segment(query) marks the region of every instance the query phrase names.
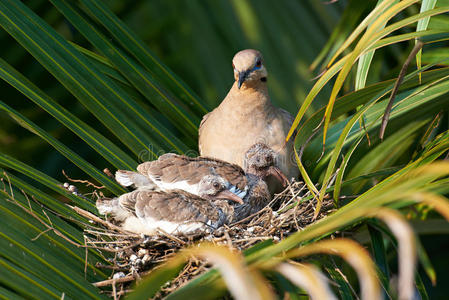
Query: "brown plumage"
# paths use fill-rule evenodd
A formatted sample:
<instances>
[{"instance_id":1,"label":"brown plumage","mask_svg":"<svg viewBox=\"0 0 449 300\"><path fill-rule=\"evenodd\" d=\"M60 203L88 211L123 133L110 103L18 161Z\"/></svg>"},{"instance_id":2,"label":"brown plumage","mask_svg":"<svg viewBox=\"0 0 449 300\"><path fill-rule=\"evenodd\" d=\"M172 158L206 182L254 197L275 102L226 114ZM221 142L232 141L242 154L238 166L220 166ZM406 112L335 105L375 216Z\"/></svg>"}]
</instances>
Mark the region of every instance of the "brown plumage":
<instances>
[{"instance_id":1,"label":"brown plumage","mask_svg":"<svg viewBox=\"0 0 449 300\"><path fill-rule=\"evenodd\" d=\"M121 199L124 207L131 210L135 210L136 215L141 218L145 218L150 217L155 219L181 223L187 221L200 221L206 223L210 220L213 222L219 222L219 215L215 205L212 203L219 202L223 202L223 200L210 201L200 197L191 194L181 190L169 192L162 192L140 191L129 193Z\"/></svg>"},{"instance_id":2,"label":"brown plumage","mask_svg":"<svg viewBox=\"0 0 449 300\"><path fill-rule=\"evenodd\" d=\"M196 206L203 204L214 216L219 209L210 206L221 207L221 211L230 212L231 208L235 208L234 220L238 221L256 212L266 206L271 199L271 195L264 180L270 176L284 184L289 181L275 165L278 158L276 152L264 144L258 143L251 146L245 154L245 172L239 166L215 159L200 157L194 158L173 154L165 154L155 161L146 162L138 166L138 173L130 171L119 170L116 174L117 181L123 185L128 186L134 185L139 190L121 196L114 206L127 207L135 210L135 215L143 220L157 220L160 224L164 222L198 222L198 217L189 210L190 206L195 213L206 213ZM181 189L200 196L210 201L200 202L192 197L192 203L182 198L172 201L177 207L154 200L146 205L144 209L134 203L136 197L147 198L156 196L160 198L164 196L160 191L166 191L168 196L175 189ZM235 201L230 208L226 202L214 200L224 198ZM163 223L167 230L174 230L172 223L168 224ZM127 216L124 220L135 220L130 224L136 224L135 218ZM189 227L183 226L178 232L185 232ZM127 215L120 210L114 215ZM127 205L128 197L132 200L131 205ZM148 225L140 225L140 227L148 229ZM215 222L212 215L207 219ZM99 210L107 211L100 205ZM170 216L170 214L179 214L179 216ZM124 225L130 227L129 222ZM178 190L174 191L179 194Z\"/></svg>"},{"instance_id":3,"label":"brown plumage","mask_svg":"<svg viewBox=\"0 0 449 300\"><path fill-rule=\"evenodd\" d=\"M192 194L182 190L173 190L168 192L147 190L143 189L124 194L117 198L111 199L101 199L97 201L96 205L100 214L106 214L112 216L125 230L137 233L142 233L151 235L156 234L159 229L171 234L183 234L206 230L208 229L213 230L231 221L233 217L233 206L228 203L228 200L242 203L241 199L235 200L236 196L225 189L223 179L218 176L207 176L200 181L200 193L202 197Z\"/></svg>"},{"instance_id":4,"label":"brown plumage","mask_svg":"<svg viewBox=\"0 0 449 300\"><path fill-rule=\"evenodd\" d=\"M244 172L242 168L236 165L228 163L218 159L203 157L197 157L195 158L168 153L161 156L158 160L150 162L146 162L139 165L137 169L139 173L154 178L159 179L165 182L173 182L185 180L189 184L196 184L206 175L211 174L215 174L222 177L231 184L241 190L244 190L247 184Z\"/></svg>"},{"instance_id":5,"label":"brown plumage","mask_svg":"<svg viewBox=\"0 0 449 300\"><path fill-rule=\"evenodd\" d=\"M97 207L102 214L110 214L115 220L121 222L122 229L136 233L142 233L150 235L156 234L158 229L160 229L170 234L186 234L208 230L214 230L232 221L233 215L233 206L228 204L226 200L217 200L211 201L181 190L175 190L170 192L166 192L145 190L138 190L125 194L116 199L110 200L97 200Z\"/></svg>"},{"instance_id":6,"label":"brown plumage","mask_svg":"<svg viewBox=\"0 0 449 300\"><path fill-rule=\"evenodd\" d=\"M129 186L133 185L138 188L143 189L164 190L181 189L189 192L193 194L199 195L198 189L200 181L206 176L220 176L225 182L226 188L241 198L244 198L249 188L247 174L253 174L263 179L272 175L285 186L288 182L286 178L278 168L274 166L278 160L277 153L264 144L259 143L250 147L247 152L245 158L245 172L240 166L222 161L217 159L202 157L193 158L181 155L173 154L166 154L161 156L158 160L142 163L137 167L138 173L130 171L120 170L116 172L116 180L121 184L125 186Z\"/></svg>"},{"instance_id":7,"label":"brown plumage","mask_svg":"<svg viewBox=\"0 0 449 300\"><path fill-rule=\"evenodd\" d=\"M266 182L259 177L249 174L248 176L250 188L249 193L245 196L243 200L244 204L234 204L234 213L233 222L239 221L257 212L265 207L271 200L271 195L268 188Z\"/></svg>"},{"instance_id":8,"label":"brown plumage","mask_svg":"<svg viewBox=\"0 0 449 300\"><path fill-rule=\"evenodd\" d=\"M261 142L267 145L279 154L277 165L288 178L297 177L299 173L295 162L292 139L285 145L285 138L293 122L293 118L290 113L273 105L270 100L266 83L267 75L260 52L250 49L238 52L233 60L235 82L227 95L220 105L211 112L205 115L200 125L199 134L199 149L202 156L212 157L233 163L243 167L245 154L249 147L256 143Z\"/></svg>"}]
</instances>

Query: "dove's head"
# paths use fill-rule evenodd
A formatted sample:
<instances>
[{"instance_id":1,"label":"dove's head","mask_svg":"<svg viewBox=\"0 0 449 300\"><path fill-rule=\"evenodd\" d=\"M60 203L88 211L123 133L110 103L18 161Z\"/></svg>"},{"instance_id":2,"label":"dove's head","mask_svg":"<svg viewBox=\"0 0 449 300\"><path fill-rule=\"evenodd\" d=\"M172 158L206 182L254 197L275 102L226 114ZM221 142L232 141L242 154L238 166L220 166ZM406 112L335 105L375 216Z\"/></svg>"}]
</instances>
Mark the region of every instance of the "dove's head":
<instances>
[{"instance_id":1,"label":"dove's head","mask_svg":"<svg viewBox=\"0 0 449 300\"><path fill-rule=\"evenodd\" d=\"M208 175L203 177L199 183L199 191L198 193L202 198L210 200L227 200L238 203L243 203L242 199L238 196L230 191L228 188L229 184L221 176L215 175Z\"/></svg>"},{"instance_id":2,"label":"dove's head","mask_svg":"<svg viewBox=\"0 0 449 300\"><path fill-rule=\"evenodd\" d=\"M252 146L249 149L245 154L245 158L244 162L245 168L245 172L251 174L255 175L260 178L264 179L271 175L281 182L284 187L288 184L288 179L283 173L277 166L278 154L267 145L263 143L257 143Z\"/></svg>"},{"instance_id":3,"label":"dove's head","mask_svg":"<svg viewBox=\"0 0 449 300\"><path fill-rule=\"evenodd\" d=\"M256 176L250 175L249 179L251 187L248 196L244 198L245 204L249 205L254 208L259 209L263 208L265 206L269 203L271 199L271 195L269 191L267 183L262 179Z\"/></svg>"},{"instance_id":4,"label":"dove's head","mask_svg":"<svg viewBox=\"0 0 449 300\"><path fill-rule=\"evenodd\" d=\"M239 90L243 85L248 86L252 86L260 82L266 82L267 72L265 67L263 63L263 59L261 54L259 51L251 49L247 49L239 52L234 56L233 61L234 77L237 83Z\"/></svg>"}]
</instances>

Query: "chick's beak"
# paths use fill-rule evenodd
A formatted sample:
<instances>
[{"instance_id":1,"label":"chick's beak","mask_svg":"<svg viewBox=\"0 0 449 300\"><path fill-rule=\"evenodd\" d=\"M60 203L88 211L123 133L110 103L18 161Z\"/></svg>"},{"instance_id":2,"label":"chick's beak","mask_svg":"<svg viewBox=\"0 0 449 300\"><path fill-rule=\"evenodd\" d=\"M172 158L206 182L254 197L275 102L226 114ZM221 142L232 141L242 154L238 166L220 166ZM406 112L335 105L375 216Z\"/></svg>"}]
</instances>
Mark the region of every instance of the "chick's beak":
<instances>
[{"instance_id":1,"label":"chick's beak","mask_svg":"<svg viewBox=\"0 0 449 300\"><path fill-rule=\"evenodd\" d=\"M241 198L230 191L226 189L217 194L216 198L223 199L225 199L236 202L236 203L243 204L243 202L242 198Z\"/></svg>"},{"instance_id":2,"label":"chick's beak","mask_svg":"<svg viewBox=\"0 0 449 300\"><path fill-rule=\"evenodd\" d=\"M289 182L287 178L282 171L278 168L274 166L271 166L268 170L268 174L273 176L280 181L284 188L285 187L287 186Z\"/></svg>"},{"instance_id":3,"label":"chick's beak","mask_svg":"<svg viewBox=\"0 0 449 300\"><path fill-rule=\"evenodd\" d=\"M238 84L238 88L240 89L242 85L245 81L247 78L249 74L249 72L247 71L241 71L243 72L239 72Z\"/></svg>"}]
</instances>

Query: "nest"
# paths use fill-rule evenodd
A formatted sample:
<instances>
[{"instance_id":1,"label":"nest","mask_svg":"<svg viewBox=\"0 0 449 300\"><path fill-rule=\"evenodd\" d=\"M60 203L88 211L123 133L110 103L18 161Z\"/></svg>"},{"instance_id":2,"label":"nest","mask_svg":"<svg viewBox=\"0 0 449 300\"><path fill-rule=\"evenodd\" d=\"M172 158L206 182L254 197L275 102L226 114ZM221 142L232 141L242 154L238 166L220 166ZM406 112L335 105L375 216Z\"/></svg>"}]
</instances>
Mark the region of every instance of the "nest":
<instances>
[{"instance_id":1,"label":"nest","mask_svg":"<svg viewBox=\"0 0 449 300\"><path fill-rule=\"evenodd\" d=\"M213 232L192 234L187 236L171 235L161 231L158 236L145 236L125 232L111 221L102 219L77 207L72 207L77 213L91 220L90 224L86 224L85 235L86 246L113 253L112 258L108 259L111 265L97 265L97 267L111 270L111 279L93 284L99 287L104 287L104 291L115 298L128 292L132 282L147 274L158 265L166 261L181 249L202 241L206 241L216 244L226 245L232 249L242 251L261 241L268 240L279 242L291 234L301 230L306 226L324 217L334 208L332 200L324 199L320 213L314 219L315 213L316 201L306 200L310 194L302 182L293 182L281 193L276 195L270 203L262 210L236 223L221 227ZM164 286L155 298L160 298L175 290L196 276L206 271L211 267L207 262L192 258L176 278Z\"/></svg>"}]
</instances>

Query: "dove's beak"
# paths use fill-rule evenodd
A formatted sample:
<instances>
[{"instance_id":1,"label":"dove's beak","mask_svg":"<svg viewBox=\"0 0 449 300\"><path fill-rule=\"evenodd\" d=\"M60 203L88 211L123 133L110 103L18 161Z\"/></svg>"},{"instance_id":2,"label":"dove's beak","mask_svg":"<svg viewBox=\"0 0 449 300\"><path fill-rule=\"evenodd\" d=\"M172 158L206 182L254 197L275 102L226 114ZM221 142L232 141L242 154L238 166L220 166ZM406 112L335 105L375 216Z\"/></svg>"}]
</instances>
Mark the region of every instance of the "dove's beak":
<instances>
[{"instance_id":1,"label":"dove's beak","mask_svg":"<svg viewBox=\"0 0 449 300\"><path fill-rule=\"evenodd\" d=\"M243 71L239 73L238 84L238 88L240 89L242 85L245 81L247 78L249 74L249 71Z\"/></svg>"},{"instance_id":2,"label":"dove's beak","mask_svg":"<svg viewBox=\"0 0 449 300\"><path fill-rule=\"evenodd\" d=\"M226 189L217 194L216 198L221 199L225 199L241 204L243 204L243 200L238 196L230 191Z\"/></svg>"},{"instance_id":3,"label":"dove's beak","mask_svg":"<svg viewBox=\"0 0 449 300\"><path fill-rule=\"evenodd\" d=\"M285 187L287 186L289 182L287 178L282 171L278 168L274 166L271 166L268 170L268 174L272 175L281 182L281 184Z\"/></svg>"}]
</instances>

